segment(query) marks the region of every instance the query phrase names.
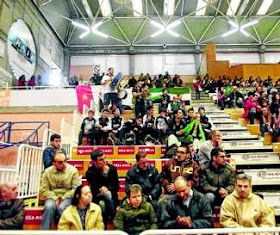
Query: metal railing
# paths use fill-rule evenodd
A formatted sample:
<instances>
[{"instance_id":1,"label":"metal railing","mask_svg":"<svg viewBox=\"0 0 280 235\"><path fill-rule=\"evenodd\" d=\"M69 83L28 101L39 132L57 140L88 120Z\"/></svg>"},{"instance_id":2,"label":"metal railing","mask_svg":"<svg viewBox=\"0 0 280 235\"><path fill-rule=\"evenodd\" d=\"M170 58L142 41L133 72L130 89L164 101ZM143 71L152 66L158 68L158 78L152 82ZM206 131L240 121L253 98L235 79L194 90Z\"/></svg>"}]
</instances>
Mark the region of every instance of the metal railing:
<instances>
[{"instance_id":1,"label":"metal railing","mask_svg":"<svg viewBox=\"0 0 280 235\"><path fill-rule=\"evenodd\" d=\"M42 154L43 150L40 148L28 145L23 144L18 147L16 166L2 166L0 169L0 182L11 181L18 183L19 198L24 198L37 197L39 193L39 186L41 174L43 170L42 158Z\"/></svg>"},{"instance_id":2,"label":"metal railing","mask_svg":"<svg viewBox=\"0 0 280 235\"><path fill-rule=\"evenodd\" d=\"M213 235L224 234L272 234L279 235L280 231L280 227L257 227L255 228L223 228L203 229L172 229L174 230L169 229L165 230L148 230L141 233L139 234L142 235L182 235L197 234L202 235L211 234Z\"/></svg>"},{"instance_id":3,"label":"metal railing","mask_svg":"<svg viewBox=\"0 0 280 235\"><path fill-rule=\"evenodd\" d=\"M34 231L30 230L26 231L18 230L0 230L0 235L55 235L53 234L58 235L128 235L128 234L122 231L111 231L113 230L107 231L57 231L53 230L45 231Z\"/></svg>"},{"instance_id":4,"label":"metal railing","mask_svg":"<svg viewBox=\"0 0 280 235\"><path fill-rule=\"evenodd\" d=\"M50 126L50 122L48 121L41 121L39 122L33 121L29 122L0 122L0 141L4 142L4 143L13 145L17 146L21 144L29 144L35 146L42 146L43 130L45 128L49 128ZM26 134L26 136L22 139L16 141L13 137L13 135L17 132L27 132L25 131L31 132ZM5 145L0 145L0 149L5 147ZM33 125L38 125L34 127L33 126ZM28 127L30 125L33 127Z\"/></svg>"}]
</instances>

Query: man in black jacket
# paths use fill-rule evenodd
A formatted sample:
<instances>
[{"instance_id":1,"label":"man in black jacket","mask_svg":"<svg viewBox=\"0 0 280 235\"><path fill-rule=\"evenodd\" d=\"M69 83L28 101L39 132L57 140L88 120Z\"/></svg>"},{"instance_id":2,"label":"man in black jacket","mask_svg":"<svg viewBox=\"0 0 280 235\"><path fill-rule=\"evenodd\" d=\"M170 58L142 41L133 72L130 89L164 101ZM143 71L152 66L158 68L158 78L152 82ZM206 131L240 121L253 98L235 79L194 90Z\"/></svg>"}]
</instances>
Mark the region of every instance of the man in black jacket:
<instances>
[{"instance_id":1,"label":"man in black jacket","mask_svg":"<svg viewBox=\"0 0 280 235\"><path fill-rule=\"evenodd\" d=\"M94 150L91 155L91 158L93 162L86 173L86 177L88 182L91 187L93 197L93 201L101 206L102 210L103 218L105 225L109 221L113 220L115 213L116 206L118 205L118 194L119 186L117 170L113 165L107 163L106 157L101 150Z\"/></svg>"},{"instance_id":2,"label":"man in black jacket","mask_svg":"<svg viewBox=\"0 0 280 235\"><path fill-rule=\"evenodd\" d=\"M179 176L174 183L176 194L166 197L159 201L158 208L157 212L161 227L164 229L192 229L211 228L213 227L212 212L211 207L208 201L205 196L190 187L187 181L183 176Z\"/></svg>"},{"instance_id":3,"label":"man in black jacket","mask_svg":"<svg viewBox=\"0 0 280 235\"><path fill-rule=\"evenodd\" d=\"M24 219L24 207L23 200L17 198L18 193L18 189L16 183L10 182L4 182L0 184L0 231L1 229L10 230L22 230Z\"/></svg>"},{"instance_id":4,"label":"man in black jacket","mask_svg":"<svg viewBox=\"0 0 280 235\"><path fill-rule=\"evenodd\" d=\"M78 145L82 145L82 142L83 136L87 136L90 140L90 145L94 145L95 133L95 127L96 121L94 117L94 112L93 110L89 110L88 113L88 117L84 118L82 122L80 134L79 132L79 140Z\"/></svg>"},{"instance_id":5,"label":"man in black jacket","mask_svg":"<svg viewBox=\"0 0 280 235\"><path fill-rule=\"evenodd\" d=\"M148 163L148 157L146 153L144 152L138 152L136 156L136 160L137 162L128 172L126 176L125 184L126 188L125 187L126 193L128 193L132 184L139 184L142 188L142 193L146 196L148 201L152 203L154 207L155 206L158 199L161 194L161 187L158 175L158 172L156 168Z\"/></svg>"}]
</instances>

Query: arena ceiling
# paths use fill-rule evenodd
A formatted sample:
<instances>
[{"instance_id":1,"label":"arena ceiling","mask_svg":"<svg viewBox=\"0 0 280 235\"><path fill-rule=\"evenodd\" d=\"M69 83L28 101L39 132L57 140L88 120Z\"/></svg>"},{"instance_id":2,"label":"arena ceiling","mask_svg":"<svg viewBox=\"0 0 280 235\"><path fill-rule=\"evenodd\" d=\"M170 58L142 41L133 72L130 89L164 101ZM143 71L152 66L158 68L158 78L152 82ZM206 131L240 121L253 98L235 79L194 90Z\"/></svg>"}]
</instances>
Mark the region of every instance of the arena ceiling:
<instances>
[{"instance_id":1,"label":"arena ceiling","mask_svg":"<svg viewBox=\"0 0 280 235\"><path fill-rule=\"evenodd\" d=\"M219 46L268 48L273 47L277 48L280 44L280 0L33 0L39 9L65 46L71 48L83 48L126 47L130 48L143 47L187 47L198 48L209 43L214 43Z\"/></svg>"}]
</instances>

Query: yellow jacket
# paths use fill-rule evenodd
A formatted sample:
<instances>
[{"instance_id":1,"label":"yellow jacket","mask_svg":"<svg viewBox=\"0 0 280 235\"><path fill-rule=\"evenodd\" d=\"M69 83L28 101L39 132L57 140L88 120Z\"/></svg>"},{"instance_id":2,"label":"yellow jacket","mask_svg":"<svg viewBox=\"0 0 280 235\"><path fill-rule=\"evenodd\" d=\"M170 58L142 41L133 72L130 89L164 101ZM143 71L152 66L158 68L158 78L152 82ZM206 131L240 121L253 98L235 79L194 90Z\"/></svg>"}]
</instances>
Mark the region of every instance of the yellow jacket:
<instances>
[{"instance_id":1,"label":"yellow jacket","mask_svg":"<svg viewBox=\"0 0 280 235\"><path fill-rule=\"evenodd\" d=\"M45 197L48 199L52 199L56 201L59 198L65 199L73 197L76 187L81 184L81 180L77 169L71 165L67 163L65 169L62 171L57 171L55 167L53 166L50 167L46 169L43 175L40 185L40 193Z\"/></svg>"},{"instance_id":2,"label":"yellow jacket","mask_svg":"<svg viewBox=\"0 0 280 235\"><path fill-rule=\"evenodd\" d=\"M275 214L273 209L267 205L265 201L257 195L250 192L247 198L243 199L240 199L236 190L234 192L225 198L221 206L220 218L220 222L223 227L233 228L236 227L275 227Z\"/></svg>"},{"instance_id":3,"label":"yellow jacket","mask_svg":"<svg viewBox=\"0 0 280 235\"><path fill-rule=\"evenodd\" d=\"M83 230L83 229L80 217L76 206L71 205L64 211L59 221L58 228L58 230ZM90 206L86 214L85 223L85 230L104 230L104 226L101 209L98 205L94 203L90 203Z\"/></svg>"}]
</instances>

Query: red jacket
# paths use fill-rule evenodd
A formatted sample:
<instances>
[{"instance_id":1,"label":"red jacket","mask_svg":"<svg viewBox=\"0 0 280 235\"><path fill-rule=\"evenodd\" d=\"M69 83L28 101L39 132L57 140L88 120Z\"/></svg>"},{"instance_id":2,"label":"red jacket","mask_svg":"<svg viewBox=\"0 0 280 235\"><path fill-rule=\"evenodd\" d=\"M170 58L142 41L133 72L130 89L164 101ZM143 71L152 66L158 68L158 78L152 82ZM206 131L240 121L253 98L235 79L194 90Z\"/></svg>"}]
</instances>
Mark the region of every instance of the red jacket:
<instances>
[{"instance_id":1,"label":"red jacket","mask_svg":"<svg viewBox=\"0 0 280 235\"><path fill-rule=\"evenodd\" d=\"M244 114L242 116L243 118L247 118L248 116L248 114L251 108L256 108L257 112L261 111L261 109L259 107L258 103L252 101L248 98L247 98L244 103Z\"/></svg>"}]
</instances>

